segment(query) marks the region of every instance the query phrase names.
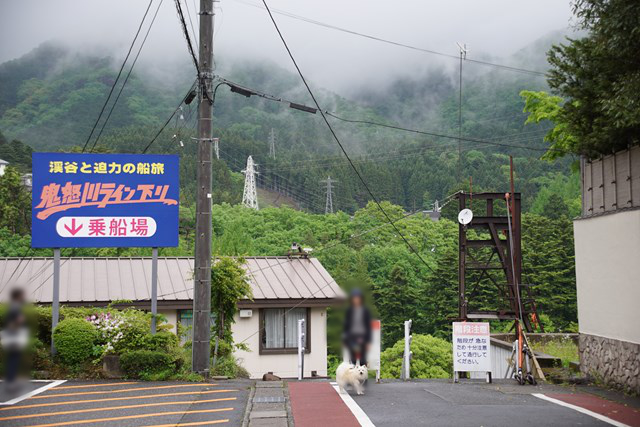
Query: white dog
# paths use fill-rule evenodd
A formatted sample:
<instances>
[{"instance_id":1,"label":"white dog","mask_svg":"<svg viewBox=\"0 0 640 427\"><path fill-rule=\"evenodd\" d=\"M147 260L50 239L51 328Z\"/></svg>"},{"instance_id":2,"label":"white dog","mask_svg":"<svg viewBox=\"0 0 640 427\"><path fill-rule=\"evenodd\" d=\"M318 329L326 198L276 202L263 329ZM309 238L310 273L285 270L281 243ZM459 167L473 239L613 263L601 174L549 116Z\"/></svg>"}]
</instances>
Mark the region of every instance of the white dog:
<instances>
[{"instance_id":1,"label":"white dog","mask_svg":"<svg viewBox=\"0 0 640 427\"><path fill-rule=\"evenodd\" d=\"M336 371L336 381L339 387L340 394L346 393L346 386L351 385L356 392L357 395L364 395L364 383L368 376L368 370L366 365L358 365L354 366L347 362L343 362L338 367Z\"/></svg>"}]
</instances>

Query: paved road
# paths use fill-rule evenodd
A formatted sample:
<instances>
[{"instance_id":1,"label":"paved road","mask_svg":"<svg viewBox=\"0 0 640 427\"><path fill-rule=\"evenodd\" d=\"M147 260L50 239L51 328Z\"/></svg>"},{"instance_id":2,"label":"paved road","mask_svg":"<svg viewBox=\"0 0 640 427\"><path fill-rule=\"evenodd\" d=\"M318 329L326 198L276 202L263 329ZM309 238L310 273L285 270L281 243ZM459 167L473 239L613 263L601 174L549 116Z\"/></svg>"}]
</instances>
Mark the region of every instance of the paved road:
<instances>
[{"instance_id":1,"label":"paved road","mask_svg":"<svg viewBox=\"0 0 640 427\"><path fill-rule=\"evenodd\" d=\"M97 427L133 427L144 426L165 427L178 425L193 426L218 425L241 426L244 414L250 383L239 381L224 381L214 384L175 382L143 382L105 381L103 382L68 382L11 406L0 406L0 425L8 427L18 426L43 427L78 425L89 425Z\"/></svg>"},{"instance_id":2,"label":"paved road","mask_svg":"<svg viewBox=\"0 0 640 427\"><path fill-rule=\"evenodd\" d=\"M607 424L589 416L535 397L530 393L544 393L550 391L557 391L558 387L549 386L537 387L513 385L513 382L494 384L486 384L481 382L454 384L447 381L431 380L427 381L397 382L370 385L363 397L350 394L377 427L422 426L536 426L607 426Z\"/></svg>"}]
</instances>

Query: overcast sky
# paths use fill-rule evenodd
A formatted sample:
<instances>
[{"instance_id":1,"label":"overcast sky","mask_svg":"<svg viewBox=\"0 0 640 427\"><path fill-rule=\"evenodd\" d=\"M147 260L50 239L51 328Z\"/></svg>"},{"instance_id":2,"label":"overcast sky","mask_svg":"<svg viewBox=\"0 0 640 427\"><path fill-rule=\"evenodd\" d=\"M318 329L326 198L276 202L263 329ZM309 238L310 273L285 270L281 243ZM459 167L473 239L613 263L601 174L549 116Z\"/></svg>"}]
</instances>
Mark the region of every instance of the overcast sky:
<instances>
[{"instance_id":1,"label":"overcast sky","mask_svg":"<svg viewBox=\"0 0 640 427\"><path fill-rule=\"evenodd\" d=\"M456 41L468 43L470 58L498 58L507 56L552 31L568 29L572 21L569 0L342 0L268 0L270 7L352 30L455 55L457 51ZM59 40L80 49L108 48L117 57L124 57L149 0L0 0L0 62L19 57L45 41ZM346 89L365 80L376 83L400 74L442 63L442 58L380 43L321 27L280 15L275 16L303 71L316 83L335 90ZM292 65L265 11L247 4L258 4L260 0L223 0L217 3L215 48L217 64L229 63L237 59L268 60L290 70ZM164 0L140 59L141 67L161 68L165 63L188 60L186 47L177 16L173 0ZM195 6L200 0L181 0L183 5L187 2L197 31ZM150 16L160 0L154 0Z\"/></svg>"}]
</instances>

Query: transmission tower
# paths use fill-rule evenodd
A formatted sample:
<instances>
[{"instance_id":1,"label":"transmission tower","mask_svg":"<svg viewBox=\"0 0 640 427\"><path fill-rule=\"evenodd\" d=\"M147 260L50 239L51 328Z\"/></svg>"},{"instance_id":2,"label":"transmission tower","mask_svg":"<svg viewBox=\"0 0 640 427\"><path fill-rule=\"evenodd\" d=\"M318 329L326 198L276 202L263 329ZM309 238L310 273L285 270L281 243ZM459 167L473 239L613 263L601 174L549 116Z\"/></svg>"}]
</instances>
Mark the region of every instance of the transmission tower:
<instances>
[{"instance_id":1,"label":"transmission tower","mask_svg":"<svg viewBox=\"0 0 640 427\"><path fill-rule=\"evenodd\" d=\"M213 138L214 150L215 155L218 160L220 159L219 150L219 138Z\"/></svg>"},{"instance_id":2,"label":"transmission tower","mask_svg":"<svg viewBox=\"0 0 640 427\"><path fill-rule=\"evenodd\" d=\"M325 214L332 213L334 212L333 207L333 183L337 182L339 181L332 179L329 175L326 180L319 181L322 183L326 183L326 197L325 210Z\"/></svg>"},{"instance_id":3,"label":"transmission tower","mask_svg":"<svg viewBox=\"0 0 640 427\"><path fill-rule=\"evenodd\" d=\"M245 179L242 203L247 207L252 209L259 210L257 195L256 184L256 166L253 161L252 156L248 156L247 162L246 169L242 171L245 175Z\"/></svg>"},{"instance_id":4,"label":"transmission tower","mask_svg":"<svg viewBox=\"0 0 640 427\"><path fill-rule=\"evenodd\" d=\"M275 132L273 128L272 127L270 132L269 139L269 157L270 157L275 160L276 156L275 151L275 145L276 137Z\"/></svg>"}]
</instances>

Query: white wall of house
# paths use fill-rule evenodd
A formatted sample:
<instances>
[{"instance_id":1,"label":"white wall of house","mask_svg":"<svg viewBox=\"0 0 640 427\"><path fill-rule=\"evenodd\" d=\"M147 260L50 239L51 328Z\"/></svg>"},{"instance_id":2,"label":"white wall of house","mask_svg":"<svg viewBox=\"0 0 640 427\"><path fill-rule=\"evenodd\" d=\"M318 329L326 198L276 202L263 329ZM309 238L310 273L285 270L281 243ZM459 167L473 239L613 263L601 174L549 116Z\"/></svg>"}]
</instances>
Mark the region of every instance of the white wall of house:
<instances>
[{"instance_id":1,"label":"white wall of house","mask_svg":"<svg viewBox=\"0 0 640 427\"><path fill-rule=\"evenodd\" d=\"M178 323L177 314L178 310L174 309L159 309L158 312L159 314L164 315L167 319L168 325L169 323L172 327L171 331L175 334L177 333L177 321Z\"/></svg>"},{"instance_id":2,"label":"white wall of house","mask_svg":"<svg viewBox=\"0 0 640 427\"><path fill-rule=\"evenodd\" d=\"M638 328L638 301L640 301L640 210L636 209L582 219L574 221L574 229L578 312L579 328L581 333L640 344L640 328Z\"/></svg>"},{"instance_id":3,"label":"white wall of house","mask_svg":"<svg viewBox=\"0 0 640 427\"><path fill-rule=\"evenodd\" d=\"M259 309L253 309L252 318L240 318L238 314L234 315L235 322L232 327L233 336L236 343L245 342L251 351L247 352L238 350L234 353L240 363L250 374L251 378L261 378L266 372L272 372L276 375L285 378L297 377L297 354L259 354ZM310 309L310 318L311 352L305 355L304 372L305 376L311 377L311 371L316 371L318 376L327 376L327 336L326 307L315 307Z\"/></svg>"}]
</instances>

